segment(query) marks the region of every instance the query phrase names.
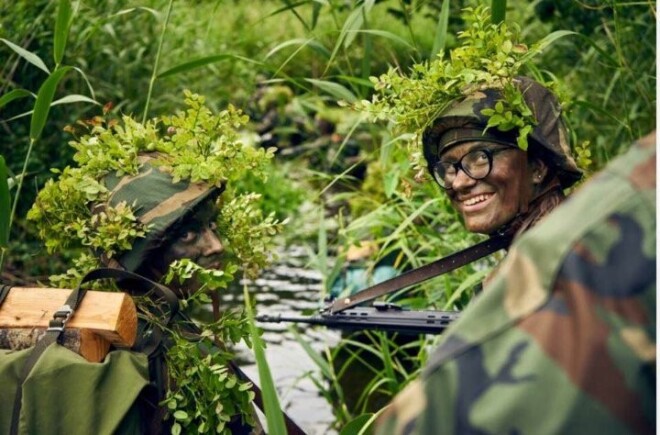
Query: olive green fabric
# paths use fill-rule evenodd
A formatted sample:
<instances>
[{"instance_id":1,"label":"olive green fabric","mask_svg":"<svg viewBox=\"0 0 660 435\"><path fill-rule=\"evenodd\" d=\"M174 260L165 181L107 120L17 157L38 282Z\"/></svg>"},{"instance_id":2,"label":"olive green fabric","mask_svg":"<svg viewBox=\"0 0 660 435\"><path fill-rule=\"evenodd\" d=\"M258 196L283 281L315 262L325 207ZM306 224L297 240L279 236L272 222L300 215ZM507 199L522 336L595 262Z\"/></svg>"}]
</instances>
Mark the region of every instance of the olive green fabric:
<instances>
[{"instance_id":1,"label":"olive green fabric","mask_svg":"<svg viewBox=\"0 0 660 435\"><path fill-rule=\"evenodd\" d=\"M381 416L378 434L558 434L562 433L599 434L656 433L656 151L654 137L645 139L591 180L536 227L519 238L481 294L446 332L437 350L431 356L421 379L414 382L398 396Z\"/></svg>"},{"instance_id":2,"label":"olive green fabric","mask_svg":"<svg viewBox=\"0 0 660 435\"><path fill-rule=\"evenodd\" d=\"M114 206L122 202L132 206L136 216L140 222L148 226L146 237L137 239L133 242L132 249L121 254L118 258L119 263L127 270L133 272L138 269L150 249L159 245L165 236L168 228L180 221L186 216L199 204L208 198L216 198L224 188L201 183L191 183L187 181L179 181L174 183L171 175L157 167L158 153L139 156L140 166L138 174L131 176L118 177L113 173L104 178L103 183L111 192L107 205ZM96 205L95 210L102 210L106 204Z\"/></svg>"},{"instance_id":3,"label":"olive green fabric","mask_svg":"<svg viewBox=\"0 0 660 435\"><path fill-rule=\"evenodd\" d=\"M124 434L141 433L136 399L148 384L148 362L145 354L127 351L111 351L102 363L90 363L79 355L57 344L53 344L46 349L25 381L19 427L19 434L80 435L120 433ZM20 373L31 348L20 351L0 350L0 385L2 389L0 396L0 433L9 433L14 399Z\"/></svg>"},{"instance_id":4,"label":"olive green fabric","mask_svg":"<svg viewBox=\"0 0 660 435\"><path fill-rule=\"evenodd\" d=\"M581 178L582 173L578 168L571 154L568 132L562 118L560 105L552 92L535 81L526 77L518 77L513 81L520 90L537 123L529 135L529 147L540 155L548 165L555 169L563 188L569 187ZM515 144L517 131L501 132L494 128L490 128L485 133L465 135L462 130L469 129L473 131L484 130L488 122L488 118L481 110L495 108L496 103L502 99L501 91L497 89L486 89L474 93L452 105L436 119L424 132L422 138L424 155L431 171L443 149L467 141L495 139L502 142Z\"/></svg>"}]
</instances>

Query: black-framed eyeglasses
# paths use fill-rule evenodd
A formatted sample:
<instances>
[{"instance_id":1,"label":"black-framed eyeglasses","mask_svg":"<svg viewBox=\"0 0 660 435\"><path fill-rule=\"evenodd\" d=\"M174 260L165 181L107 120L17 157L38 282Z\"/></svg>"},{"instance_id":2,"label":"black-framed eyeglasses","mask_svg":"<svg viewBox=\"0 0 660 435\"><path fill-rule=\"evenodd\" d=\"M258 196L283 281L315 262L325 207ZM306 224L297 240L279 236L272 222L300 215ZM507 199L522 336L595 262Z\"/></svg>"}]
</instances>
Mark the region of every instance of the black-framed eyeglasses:
<instances>
[{"instance_id":1,"label":"black-framed eyeglasses","mask_svg":"<svg viewBox=\"0 0 660 435\"><path fill-rule=\"evenodd\" d=\"M451 189L452 185L458 174L458 171L461 170L472 179L477 180L483 179L489 175L492 169L493 163L493 156L503 151L514 149L513 147L501 147L499 148L480 148L474 149L466 153L456 162L439 161L432 167L432 174L436 182L444 189Z\"/></svg>"}]
</instances>

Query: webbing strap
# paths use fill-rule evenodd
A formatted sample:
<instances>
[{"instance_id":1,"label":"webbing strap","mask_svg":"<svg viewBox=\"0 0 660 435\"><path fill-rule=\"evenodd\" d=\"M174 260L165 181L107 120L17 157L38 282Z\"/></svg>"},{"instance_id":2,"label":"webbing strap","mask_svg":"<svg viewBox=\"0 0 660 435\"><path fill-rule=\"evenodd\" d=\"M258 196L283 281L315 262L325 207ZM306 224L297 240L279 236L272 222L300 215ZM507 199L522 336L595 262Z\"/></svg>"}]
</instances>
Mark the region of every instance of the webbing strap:
<instances>
[{"instance_id":1,"label":"webbing strap","mask_svg":"<svg viewBox=\"0 0 660 435\"><path fill-rule=\"evenodd\" d=\"M12 287L8 285L0 285L0 307L1 307L9 293Z\"/></svg>"},{"instance_id":2,"label":"webbing strap","mask_svg":"<svg viewBox=\"0 0 660 435\"><path fill-rule=\"evenodd\" d=\"M512 237L507 235L492 236L487 240L418 268L370 287L348 297L335 300L329 308L330 313L334 314L376 298L424 281L456 269L501 249L506 248L510 245Z\"/></svg>"},{"instance_id":3,"label":"webbing strap","mask_svg":"<svg viewBox=\"0 0 660 435\"><path fill-rule=\"evenodd\" d=\"M148 279L138 274L121 269L109 268L98 268L88 273L86 277L90 277L85 282L101 279L113 279L118 282L122 289L128 292L131 296L144 295L150 292L154 292L165 301L169 309L166 324L169 324L179 311L179 302L177 297L172 290L163 285Z\"/></svg>"},{"instance_id":4,"label":"webbing strap","mask_svg":"<svg viewBox=\"0 0 660 435\"><path fill-rule=\"evenodd\" d=\"M96 280L109 278L122 281L123 286L129 286L131 291L137 291L143 293L154 291L165 300L169 307L168 322L178 313L179 307L178 298L170 289L137 274L123 270L110 268L99 268L91 271L84 276L77 287L71 292L64 305L55 312L43 338L39 340L30 353L24 365L18 381L12 416L10 435L18 435L18 426L22 404L22 395L23 385L39 358L48 347L59 340L67 322L74 313L87 291L80 287L84 284Z\"/></svg>"},{"instance_id":5,"label":"webbing strap","mask_svg":"<svg viewBox=\"0 0 660 435\"><path fill-rule=\"evenodd\" d=\"M50 321L44 337L37 343L30 353L24 365L19 378L15 395L10 431L10 435L17 435L22 403L23 384L44 351L52 344L59 340L64 330L65 325L78 307L82 299L86 293L86 290L80 287L86 280L86 275L76 289L71 292L64 305L57 310L53 315L53 319Z\"/></svg>"}]
</instances>

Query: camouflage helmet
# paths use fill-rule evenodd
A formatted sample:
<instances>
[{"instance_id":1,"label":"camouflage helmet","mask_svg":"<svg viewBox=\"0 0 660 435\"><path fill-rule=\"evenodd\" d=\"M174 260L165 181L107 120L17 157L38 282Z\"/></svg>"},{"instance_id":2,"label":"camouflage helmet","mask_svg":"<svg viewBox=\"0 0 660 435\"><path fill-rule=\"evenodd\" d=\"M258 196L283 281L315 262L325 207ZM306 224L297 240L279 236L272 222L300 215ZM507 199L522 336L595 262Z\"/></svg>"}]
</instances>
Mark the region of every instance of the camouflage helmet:
<instances>
[{"instance_id":1,"label":"camouflage helmet","mask_svg":"<svg viewBox=\"0 0 660 435\"><path fill-rule=\"evenodd\" d=\"M452 105L436 119L422 134L423 151L430 171L438 160L440 153L446 148L465 142L483 140L509 144L516 146L516 131L501 132L492 127L484 132L489 117L481 113L483 109L494 108L497 102L503 98L499 89L486 89L472 94ZM532 112L537 122L529 136L529 150L538 154L546 164L555 171L563 188L569 187L581 178L582 174L571 155L567 129L561 117L561 107L552 92L532 79L525 77L517 77L513 82L522 92L526 103Z\"/></svg>"},{"instance_id":2,"label":"camouflage helmet","mask_svg":"<svg viewBox=\"0 0 660 435\"><path fill-rule=\"evenodd\" d=\"M139 169L138 174L118 177L114 172L104 177L103 183L111 193L106 202L94 205L91 209L93 213L101 211L107 206L114 207L123 202L131 206L138 221L147 226L146 237L135 239L130 250L119 253L116 259L121 267L132 272L136 271L148 256L149 251L161 245L166 240L167 230L179 223L194 211L196 206L208 199L215 199L223 192L224 186L217 186L204 183L192 183L187 180L181 180L175 183L172 176L156 165L157 153L138 155Z\"/></svg>"}]
</instances>

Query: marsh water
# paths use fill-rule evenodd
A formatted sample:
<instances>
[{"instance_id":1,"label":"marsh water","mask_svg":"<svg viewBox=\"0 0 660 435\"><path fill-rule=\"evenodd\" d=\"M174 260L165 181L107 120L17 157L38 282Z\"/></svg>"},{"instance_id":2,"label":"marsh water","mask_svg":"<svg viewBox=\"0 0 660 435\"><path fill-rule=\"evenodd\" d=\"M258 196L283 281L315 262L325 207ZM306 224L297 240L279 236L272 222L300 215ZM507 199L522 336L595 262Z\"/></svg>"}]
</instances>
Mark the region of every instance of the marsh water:
<instances>
[{"instance_id":1,"label":"marsh water","mask_svg":"<svg viewBox=\"0 0 660 435\"><path fill-rule=\"evenodd\" d=\"M297 340L287 324L269 324L259 323L264 330L263 338L267 344L266 355L273 378L284 410L307 434L319 434L336 433L329 428L333 420L331 408L307 374L312 373L318 374L318 368ZM244 300L242 285L247 284L251 298L256 301L256 309L258 313L300 314L304 310L318 308L322 289L322 277L320 273L305 267L307 256L305 250L298 247L288 248L279 261L263 272L259 278L253 281L247 281L230 289L223 297L223 306L242 305ZM303 327L301 335L317 352L339 341L340 336L338 332L320 328ZM238 347L239 364L254 381L258 383L258 374L252 351L244 347Z\"/></svg>"}]
</instances>

